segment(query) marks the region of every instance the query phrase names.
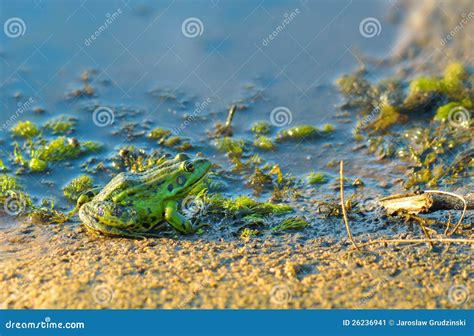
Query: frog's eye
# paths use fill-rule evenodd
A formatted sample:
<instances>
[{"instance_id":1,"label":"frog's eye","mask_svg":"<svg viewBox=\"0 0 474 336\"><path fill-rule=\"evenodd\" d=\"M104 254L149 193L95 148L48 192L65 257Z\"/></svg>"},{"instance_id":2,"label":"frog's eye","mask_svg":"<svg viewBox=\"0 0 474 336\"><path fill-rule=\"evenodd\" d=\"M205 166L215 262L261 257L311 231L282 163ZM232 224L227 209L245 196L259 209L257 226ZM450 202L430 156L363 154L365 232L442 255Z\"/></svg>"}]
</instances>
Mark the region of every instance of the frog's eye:
<instances>
[{"instance_id":1,"label":"frog's eye","mask_svg":"<svg viewBox=\"0 0 474 336\"><path fill-rule=\"evenodd\" d=\"M194 166L190 161L186 161L185 163L184 161L184 171L189 172L193 172L194 170Z\"/></svg>"}]
</instances>

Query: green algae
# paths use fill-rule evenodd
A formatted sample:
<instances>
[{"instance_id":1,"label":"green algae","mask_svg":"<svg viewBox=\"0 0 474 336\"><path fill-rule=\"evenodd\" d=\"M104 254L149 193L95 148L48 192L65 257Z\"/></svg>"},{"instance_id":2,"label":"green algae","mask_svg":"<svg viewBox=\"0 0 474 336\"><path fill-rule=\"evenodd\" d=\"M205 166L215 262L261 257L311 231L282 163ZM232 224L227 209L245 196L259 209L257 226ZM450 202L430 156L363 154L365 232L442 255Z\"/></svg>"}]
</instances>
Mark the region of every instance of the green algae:
<instances>
[{"instance_id":1,"label":"green algae","mask_svg":"<svg viewBox=\"0 0 474 336\"><path fill-rule=\"evenodd\" d=\"M443 77L424 77L416 79L410 82L409 89L409 93L406 102L413 100L418 95L432 92L441 95L446 96L449 102L441 106L439 106L436 112L435 120L447 120L450 110L456 107L462 107L469 109L474 107L474 94L471 86L468 81L469 77L469 73L463 65L459 63L452 63L446 67Z\"/></svg>"},{"instance_id":2,"label":"green algae","mask_svg":"<svg viewBox=\"0 0 474 336\"><path fill-rule=\"evenodd\" d=\"M66 134L72 132L76 124L76 118L61 116L50 120L44 124L44 128L51 130L54 135L62 134Z\"/></svg>"},{"instance_id":3,"label":"green algae","mask_svg":"<svg viewBox=\"0 0 474 336\"><path fill-rule=\"evenodd\" d=\"M468 72L462 64L458 63L452 63L446 67L443 77L422 77L411 81L409 88L409 95L415 94L421 92L436 92L448 95L449 98L454 100L466 98L467 93L465 90L465 82L468 78Z\"/></svg>"},{"instance_id":4,"label":"green algae","mask_svg":"<svg viewBox=\"0 0 474 336\"><path fill-rule=\"evenodd\" d=\"M447 104L440 106L437 110L434 119L438 121L444 121L448 119L452 113L460 112L463 113L467 123L470 118L470 114L469 110L474 107L473 101L466 99L460 102L451 102Z\"/></svg>"},{"instance_id":5,"label":"green algae","mask_svg":"<svg viewBox=\"0 0 474 336\"><path fill-rule=\"evenodd\" d=\"M334 125L327 123L328 124L324 124L321 128L321 131L324 133L331 133L335 131L335 129Z\"/></svg>"},{"instance_id":6,"label":"green algae","mask_svg":"<svg viewBox=\"0 0 474 336\"><path fill-rule=\"evenodd\" d=\"M381 104L379 113L378 117L374 122L369 125L376 131L385 130L395 124L407 121L407 117L398 112L394 106L387 104Z\"/></svg>"},{"instance_id":7,"label":"green algae","mask_svg":"<svg viewBox=\"0 0 474 336\"><path fill-rule=\"evenodd\" d=\"M81 147L85 153L98 153L103 148L103 144L98 142L92 141L84 141L81 143Z\"/></svg>"},{"instance_id":8,"label":"green algae","mask_svg":"<svg viewBox=\"0 0 474 336\"><path fill-rule=\"evenodd\" d=\"M58 161L74 159L78 157L81 153L81 149L79 144L71 139L64 137L59 137L52 140L48 143L39 149L39 157L46 161Z\"/></svg>"},{"instance_id":9,"label":"green algae","mask_svg":"<svg viewBox=\"0 0 474 336\"><path fill-rule=\"evenodd\" d=\"M237 140L230 137L222 137L224 138L219 138L214 141L216 147L219 151L224 152L231 156L236 157L241 157L243 153L245 144L245 140Z\"/></svg>"},{"instance_id":10,"label":"green algae","mask_svg":"<svg viewBox=\"0 0 474 336\"><path fill-rule=\"evenodd\" d=\"M4 164L3 160L0 159L0 171L6 171L7 169L6 165Z\"/></svg>"},{"instance_id":11,"label":"green algae","mask_svg":"<svg viewBox=\"0 0 474 336\"><path fill-rule=\"evenodd\" d=\"M300 126L293 127L289 129L280 131L277 135L277 139L280 141L288 139L299 139L311 137L318 135L319 135L319 130L313 126L309 125L298 125Z\"/></svg>"},{"instance_id":12,"label":"green algae","mask_svg":"<svg viewBox=\"0 0 474 336\"><path fill-rule=\"evenodd\" d=\"M88 175L83 175L73 179L63 190L63 194L69 201L76 202L80 195L89 190L93 188L93 179Z\"/></svg>"},{"instance_id":13,"label":"green algae","mask_svg":"<svg viewBox=\"0 0 474 336\"><path fill-rule=\"evenodd\" d=\"M53 138L49 140L45 139L35 124L28 120L19 122L12 129L12 133L16 136L25 138L22 144L15 142L13 144L13 163L21 167L16 171L19 175L27 171L34 172L42 172L46 170L50 162L58 161L62 161L74 159L85 153L98 152L103 145L90 141L85 141L81 143L75 138L68 138L64 136ZM72 127L74 118L60 117L45 123L44 129L51 129L53 134L72 131Z\"/></svg>"},{"instance_id":14,"label":"green algae","mask_svg":"<svg viewBox=\"0 0 474 336\"><path fill-rule=\"evenodd\" d=\"M171 131L163 128L156 128L152 130L151 130L148 136L150 139L159 140L163 140L170 136L171 135Z\"/></svg>"},{"instance_id":15,"label":"green algae","mask_svg":"<svg viewBox=\"0 0 474 336\"><path fill-rule=\"evenodd\" d=\"M283 220L280 224L279 224L271 229L274 231L278 232L290 230L299 230L303 229L309 225L307 221L304 219L300 217L294 217Z\"/></svg>"},{"instance_id":16,"label":"green algae","mask_svg":"<svg viewBox=\"0 0 474 336\"><path fill-rule=\"evenodd\" d=\"M255 138L253 144L255 147L266 151L274 149L275 147L274 142L273 144L272 139L266 136L260 135Z\"/></svg>"},{"instance_id":17,"label":"green algae","mask_svg":"<svg viewBox=\"0 0 474 336\"><path fill-rule=\"evenodd\" d=\"M243 218L248 224L253 225L261 225L265 223L267 219L266 217L260 214L250 214L243 217Z\"/></svg>"},{"instance_id":18,"label":"green algae","mask_svg":"<svg viewBox=\"0 0 474 336\"><path fill-rule=\"evenodd\" d=\"M10 215L20 215L27 211L27 209L32 203L29 195L22 191L22 187L19 183L18 179L12 176L5 174L0 174L0 209Z\"/></svg>"},{"instance_id":19,"label":"green algae","mask_svg":"<svg viewBox=\"0 0 474 336\"><path fill-rule=\"evenodd\" d=\"M329 181L326 175L322 173L317 173L313 172L308 175L308 183L311 184L323 184Z\"/></svg>"},{"instance_id":20,"label":"green algae","mask_svg":"<svg viewBox=\"0 0 474 336\"><path fill-rule=\"evenodd\" d=\"M266 202L259 202L247 196L239 196L234 199L224 197L221 195L217 194L213 195L207 196L206 201L210 206L211 212L212 210L220 212L224 210L234 216L244 216L249 214L268 215L278 215L288 213L294 211L291 206L284 204L277 204Z\"/></svg>"},{"instance_id":21,"label":"green algae","mask_svg":"<svg viewBox=\"0 0 474 336\"><path fill-rule=\"evenodd\" d=\"M186 151L192 148L192 144L190 142L186 141L180 136L173 136L171 131L163 128L156 128L151 130L147 137L154 140L157 140L159 144L164 145L162 146L173 148L179 151Z\"/></svg>"},{"instance_id":22,"label":"green algae","mask_svg":"<svg viewBox=\"0 0 474 336\"><path fill-rule=\"evenodd\" d=\"M32 138L39 134L40 132L36 124L35 125L32 121L26 120L28 121L19 121L13 128L12 126L11 132L16 136L26 138Z\"/></svg>"},{"instance_id":23,"label":"green algae","mask_svg":"<svg viewBox=\"0 0 474 336\"><path fill-rule=\"evenodd\" d=\"M279 131L276 137L276 141L279 142L296 140L309 139L319 138L327 134L332 133L335 129L332 124L325 124L321 129L317 128L311 125L300 125Z\"/></svg>"},{"instance_id":24,"label":"green algae","mask_svg":"<svg viewBox=\"0 0 474 336\"><path fill-rule=\"evenodd\" d=\"M312 125L300 125L288 129L282 130L278 132L276 141L281 142L289 140L300 140L306 138L313 138L319 136L322 132Z\"/></svg>"},{"instance_id":25,"label":"green algae","mask_svg":"<svg viewBox=\"0 0 474 336\"><path fill-rule=\"evenodd\" d=\"M30 220L34 223L50 224L57 223L64 223L68 221L69 217L65 214L59 210L55 209L55 204L53 200L43 199L42 201L42 205L33 209L29 215Z\"/></svg>"},{"instance_id":26,"label":"green algae","mask_svg":"<svg viewBox=\"0 0 474 336\"><path fill-rule=\"evenodd\" d=\"M6 174L0 174L0 191L3 193L10 190L15 190L20 189L20 186L17 178L10 176Z\"/></svg>"},{"instance_id":27,"label":"green algae","mask_svg":"<svg viewBox=\"0 0 474 336\"><path fill-rule=\"evenodd\" d=\"M367 148L376 155L378 159L392 158L396 155L409 164L403 186L407 189L416 189L422 187L435 187L445 184L452 184L467 176L468 164L454 164L453 155L469 147L469 141L472 141L472 124L471 111L474 106L474 93L472 83L473 76L461 63L453 63L446 67L442 76L427 76L415 78L410 81L394 81L393 85L386 81L371 85L363 79L361 74L351 78L344 78L340 83L340 90L348 101L342 108L355 108L361 115L353 132L355 139L359 141L367 140ZM434 121L426 124L424 128L404 126L403 132L394 126L405 123L409 126L414 123L418 126L423 115ZM366 93L361 92L360 87L367 89ZM364 97L354 96L360 92Z\"/></svg>"},{"instance_id":28,"label":"green algae","mask_svg":"<svg viewBox=\"0 0 474 336\"><path fill-rule=\"evenodd\" d=\"M264 121L258 121L254 123L253 123L250 130L254 133L256 134L263 135L269 134L271 129L271 125L268 122Z\"/></svg>"},{"instance_id":29,"label":"green algae","mask_svg":"<svg viewBox=\"0 0 474 336\"><path fill-rule=\"evenodd\" d=\"M43 160L38 157L32 157L28 164L28 166L32 172L41 172L47 169L48 165L47 162Z\"/></svg>"},{"instance_id":30,"label":"green algae","mask_svg":"<svg viewBox=\"0 0 474 336\"><path fill-rule=\"evenodd\" d=\"M259 231L256 229L244 228L240 234L240 238L244 241L247 242L259 234Z\"/></svg>"}]
</instances>

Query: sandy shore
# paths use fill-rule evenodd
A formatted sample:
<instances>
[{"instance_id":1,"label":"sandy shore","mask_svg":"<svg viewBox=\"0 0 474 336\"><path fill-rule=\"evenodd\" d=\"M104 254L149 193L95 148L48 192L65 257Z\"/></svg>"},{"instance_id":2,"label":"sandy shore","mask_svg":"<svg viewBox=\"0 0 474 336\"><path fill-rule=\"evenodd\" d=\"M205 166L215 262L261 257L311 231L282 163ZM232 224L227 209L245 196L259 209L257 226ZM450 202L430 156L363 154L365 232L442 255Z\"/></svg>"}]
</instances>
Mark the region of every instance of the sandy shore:
<instances>
[{"instance_id":1,"label":"sandy shore","mask_svg":"<svg viewBox=\"0 0 474 336\"><path fill-rule=\"evenodd\" d=\"M463 245L442 246L431 249L424 245L366 247L362 252L350 251L350 246L323 238L306 240L299 234L284 235L245 243L237 239L214 241L161 238L142 240L116 239L97 237L89 234L80 226L76 225L58 230L58 234L48 239L43 231L55 228L36 226L24 227L34 239L18 240L24 247L15 259L3 260L0 284L0 300L3 308L473 308L472 300L462 296L473 291L472 266L472 250ZM457 296L451 293L455 285L460 285Z\"/></svg>"}]
</instances>

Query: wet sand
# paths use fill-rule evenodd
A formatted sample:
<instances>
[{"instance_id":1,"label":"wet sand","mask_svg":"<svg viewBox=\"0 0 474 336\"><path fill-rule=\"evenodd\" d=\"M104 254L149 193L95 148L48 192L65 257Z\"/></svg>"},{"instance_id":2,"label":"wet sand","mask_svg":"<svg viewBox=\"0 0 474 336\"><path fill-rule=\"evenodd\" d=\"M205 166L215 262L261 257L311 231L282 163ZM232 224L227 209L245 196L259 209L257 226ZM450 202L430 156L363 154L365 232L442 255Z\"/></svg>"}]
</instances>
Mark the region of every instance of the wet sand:
<instances>
[{"instance_id":1,"label":"wet sand","mask_svg":"<svg viewBox=\"0 0 474 336\"><path fill-rule=\"evenodd\" d=\"M8 232L8 259L1 260L0 299L3 308L307 308L474 308L473 301L467 296L474 291L472 272L472 246L464 244L438 245L431 248L426 244L380 245L367 246L356 252L348 242L341 219L336 217L333 222L339 232L309 239L322 221L318 217L309 228L297 233L273 234L246 242L230 234L219 235L210 231L200 236L138 240L102 237L86 232L82 225L52 225L22 224L12 232ZM373 227L374 233L356 234L369 228L363 221L351 222L356 241L361 242L376 237L409 239L420 237L419 228L382 219L379 228ZM472 238L472 230L465 224L461 238ZM466 219L472 223L472 215Z\"/></svg>"}]
</instances>

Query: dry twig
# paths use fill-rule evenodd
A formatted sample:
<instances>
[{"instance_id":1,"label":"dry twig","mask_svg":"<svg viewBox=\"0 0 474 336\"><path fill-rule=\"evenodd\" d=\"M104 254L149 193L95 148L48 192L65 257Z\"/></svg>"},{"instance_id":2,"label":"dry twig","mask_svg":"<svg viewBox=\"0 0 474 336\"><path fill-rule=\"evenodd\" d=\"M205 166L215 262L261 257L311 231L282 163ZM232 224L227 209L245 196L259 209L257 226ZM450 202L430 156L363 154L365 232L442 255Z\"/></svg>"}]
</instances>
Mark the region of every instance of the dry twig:
<instances>
[{"instance_id":1,"label":"dry twig","mask_svg":"<svg viewBox=\"0 0 474 336\"><path fill-rule=\"evenodd\" d=\"M340 162L340 188L341 204L343 216L344 221L349 239L355 248L358 249L358 247L354 241L351 233L347 216L344 197L344 163L342 159Z\"/></svg>"}]
</instances>

